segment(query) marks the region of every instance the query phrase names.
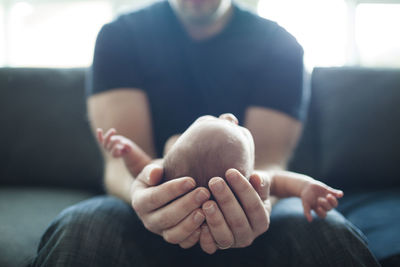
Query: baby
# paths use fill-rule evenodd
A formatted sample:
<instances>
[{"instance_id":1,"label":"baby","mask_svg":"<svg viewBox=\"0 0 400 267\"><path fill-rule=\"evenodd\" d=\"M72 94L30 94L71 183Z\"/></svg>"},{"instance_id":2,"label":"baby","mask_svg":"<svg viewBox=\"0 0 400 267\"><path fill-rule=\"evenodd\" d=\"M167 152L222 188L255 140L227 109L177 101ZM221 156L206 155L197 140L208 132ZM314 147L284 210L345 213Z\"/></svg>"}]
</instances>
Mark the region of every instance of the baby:
<instances>
[{"instance_id":1,"label":"baby","mask_svg":"<svg viewBox=\"0 0 400 267\"><path fill-rule=\"evenodd\" d=\"M188 176L194 178L198 186L208 187L208 181L214 177L225 177L225 172L231 168L235 168L245 177L249 179L254 170L255 154L254 142L251 134L246 128L239 126L236 118L231 114L223 114L218 118L211 116L203 116L198 119L180 136L171 137L166 143L164 150L163 168L165 181L180 177ZM337 198L342 197L343 193L309 177L301 175L275 175L271 181L271 194L280 197L301 197L304 205L315 209L321 208L326 212L337 205ZM151 162L150 157L130 140L120 135L116 135L115 130L108 131L106 135L99 128L98 133L98 140L113 157L122 157L133 176L137 175L145 165ZM305 210L306 219L312 220L311 214ZM284 196L280 196L279 192L286 192ZM322 204L316 205L322 199Z\"/></svg>"},{"instance_id":2,"label":"baby","mask_svg":"<svg viewBox=\"0 0 400 267\"><path fill-rule=\"evenodd\" d=\"M221 118L217 118L210 116L203 116L196 120L175 142L171 141L167 142L164 153L164 175L166 180L187 176L194 178L198 186L208 187L208 181L213 177L224 177L227 170L231 168L235 168L247 178L252 174L254 166L254 141L249 131L245 128L239 126L234 122L228 119Z\"/></svg>"}]
</instances>

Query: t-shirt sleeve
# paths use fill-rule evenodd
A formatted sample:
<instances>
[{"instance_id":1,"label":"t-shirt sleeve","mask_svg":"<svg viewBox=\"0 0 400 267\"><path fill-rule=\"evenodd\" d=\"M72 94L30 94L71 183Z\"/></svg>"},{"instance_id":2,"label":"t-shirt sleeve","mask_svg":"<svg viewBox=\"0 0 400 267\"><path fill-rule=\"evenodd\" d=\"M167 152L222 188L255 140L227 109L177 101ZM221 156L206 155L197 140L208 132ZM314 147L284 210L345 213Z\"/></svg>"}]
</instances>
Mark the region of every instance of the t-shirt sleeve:
<instances>
[{"instance_id":1,"label":"t-shirt sleeve","mask_svg":"<svg viewBox=\"0 0 400 267\"><path fill-rule=\"evenodd\" d=\"M309 95L309 91L306 82L303 61L303 50L294 37L281 27L277 26L277 28L271 37L272 43L270 43L268 48L270 52L260 67L253 82L254 86L250 96L250 103L252 105L270 108L280 111L298 120L303 120L306 114Z\"/></svg>"},{"instance_id":2,"label":"t-shirt sleeve","mask_svg":"<svg viewBox=\"0 0 400 267\"><path fill-rule=\"evenodd\" d=\"M111 23L104 25L98 34L95 46L95 50L93 59L93 63L90 69L88 70L86 83L87 95L90 95L116 88L142 88L142 79L141 70L139 66L138 52L132 39L132 34L124 28L122 23L117 20Z\"/></svg>"}]
</instances>

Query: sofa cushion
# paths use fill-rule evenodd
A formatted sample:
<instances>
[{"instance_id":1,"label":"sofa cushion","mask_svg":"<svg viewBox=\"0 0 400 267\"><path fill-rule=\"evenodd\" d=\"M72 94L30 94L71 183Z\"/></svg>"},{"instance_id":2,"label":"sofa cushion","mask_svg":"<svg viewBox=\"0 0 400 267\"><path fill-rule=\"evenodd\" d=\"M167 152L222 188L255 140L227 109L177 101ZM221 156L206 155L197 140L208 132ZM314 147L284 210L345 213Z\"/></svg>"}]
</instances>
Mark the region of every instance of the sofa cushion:
<instances>
[{"instance_id":1,"label":"sofa cushion","mask_svg":"<svg viewBox=\"0 0 400 267\"><path fill-rule=\"evenodd\" d=\"M60 211L69 206L92 196L92 194L84 191L49 188L0 187L0 266L23 266L35 255L41 236L47 227Z\"/></svg>"},{"instance_id":2,"label":"sofa cushion","mask_svg":"<svg viewBox=\"0 0 400 267\"><path fill-rule=\"evenodd\" d=\"M364 188L376 189L381 188L389 188L393 186L400 187L400 180L398 175L400 154L400 70L392 69L375 69L343 67L339 68L315 68L312 75L312 95L309 113L309 118L299 150L293 164L294 169L311 174L315 177L330 184L344 189L357 190Z\"/></svg>"},{"instance_id":3,"label":"sofa cushion","mask_svg":"<svg viewBox=\"0 0 400 267\"><path fill-rule=\"evenodd\" d=\"M17 185L53 185L97 190L101 189L102 171L102 159L97 146L90 130L86 113L84 86L85 69L37 69L1 68L0 73L0 123L1 127L0 136L2 152L0 156L0 184Z\"/></svg>"}]
</instances>

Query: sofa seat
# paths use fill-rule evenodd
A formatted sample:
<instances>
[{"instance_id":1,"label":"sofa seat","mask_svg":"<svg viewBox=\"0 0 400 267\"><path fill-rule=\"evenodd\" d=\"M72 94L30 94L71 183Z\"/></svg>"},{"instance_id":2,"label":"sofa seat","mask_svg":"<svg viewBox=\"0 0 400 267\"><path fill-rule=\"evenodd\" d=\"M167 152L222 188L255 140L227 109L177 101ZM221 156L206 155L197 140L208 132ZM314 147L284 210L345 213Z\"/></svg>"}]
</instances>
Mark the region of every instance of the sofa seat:
<instances>
[{"instance_id":1,"label":"sofa seat","mask_svg":"<svg viewBox=\"0 0 400 267\"><path fill-rule=\"evenodd\" d=\"M83 191L67 189L50 188L14 187L0 187L0 266L23 266L27 264L31 258L35 255L41 236L51 221L66 207L93 196L93 194Z\"/></svg>"}]
</instances>

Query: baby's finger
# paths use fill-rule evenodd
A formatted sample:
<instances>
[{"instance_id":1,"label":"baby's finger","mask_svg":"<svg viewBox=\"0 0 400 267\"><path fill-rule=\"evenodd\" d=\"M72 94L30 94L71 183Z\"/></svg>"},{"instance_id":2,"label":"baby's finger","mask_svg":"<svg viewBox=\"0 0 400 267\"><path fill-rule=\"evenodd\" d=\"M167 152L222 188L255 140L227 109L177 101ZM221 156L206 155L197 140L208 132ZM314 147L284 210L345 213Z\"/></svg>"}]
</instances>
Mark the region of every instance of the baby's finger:
<instances>
[{"instance_id":1,"label":"baby's finger","mask_svg":"<svg viewBox=\"0 0 400 267\"><path fill-rule=\"evenodd\" d=\"M338 206L338 202L337 200L333 195L329 194L328 194L326 198L334 209L335 208Z\"/></svg>"},{"instance_id":2,"label":"baby's finger","mask_svg":"<svg viewBox=\"0 0 400 267\"><path fill-rule=\"evenodd\" d=\"M198 242L199 242L201 230L201 228L199 228L193 232L190 236L179 244L180 247L184 249L186 249L190 248L196 244Z\"/></svg>"},{"instance_id":3,"label":"baby's finger","mask_svg":"<svg viewBox=\"0 0 400 267\"><path fill-rule=\"evenodd\" d=\"M109 143L111 138L115 133L116 135L116 130L113 128L112 128L108 130L104 136L103 146L106 148L107 146L108 148L108 143Z\"/></svg>"},{"instance_id":4,"label":"baby's finger","mask_svg":"<svg viewBox=\"0 0 400 267\"><path fill-rule=\"evenodd\" d=\"M110 138L110 139L106 147L105 147L108 151L112 151L113 148L117 145L122 143L121 140L120 136L114 135L113 134Z\"/></svg>"},{"instance_id":5,"label":"baby's finger","mask_svg":"<svg viewBox=\"0 0 400 267\"><path fill-rule=\"evenodd\" d=\"M103 144L104 139L103 134L103 130L101 128L97 128L96 133L97 131L97 138L99 143L102 144Z\"/></svg>"},{"instance_id":6,"label":"baby's finger","mask_svg":"<svg viewBox=\"0 0 400 267\"><path fill-rule=\"evenodd\" d=\"M124 153L124 145L122 144L116 144L111 150L111 155L116 158L121 157Z\"/></svg>"},{"instance_id":7,"label":"baby's finger","mask_svg":"<svg viewBox=\"0 0 400 267\"><path fill-rule=\"evenodd\" d=\"M317 201L318 202L318 206L323 208L324 210L328 211L332 209L333 208L330 203L329 203L327 199L320 197L319 197Z\"/></svg>"},{"instance_id":8,"label":"baby's finger","mask_svg":"<svg viewBox=\"0 0 400 267\"><path fill-rule=\"evenodd\" d=\"M312 220L311 210L310 206L306 203L302 202L304 211L304 214L308 222L311 222Z\"/></svg>"},{"instance_id":9,"label":"baby's finger","mask_svg":"<svg viewBox=\"0 0 400 267\"><path fill-rule=\"evenodd\" d=\"M342 190L340 190L334 189L328 186L328 190L330 194L331 193L334 196L338 198L344 197L343 196L344 194Z\"/></svg>"},{"instance_id":10,"label":"baby's finger","mask_svg":"<svg viewBox=\"0 0 400 267\"><path fill-rule=\"evenodd\" d=\"M200 245L203 251L209 254L212 254L216 252L217 251L217 247L215 242L207 225L205 223L202 227L200 237Z\"/></svg>"},{"instance_id":11,"label":"baby's finger","mask_svg":"<svg viewBox=\"0 0 400 267\"><path fill-rule=\"evenodd\" d=\"M321 207L317 207L315 210L315 211L319 217L323 219L324 218L326 217L326 213L328 213Z\"/></svg>"}]
</instances>

